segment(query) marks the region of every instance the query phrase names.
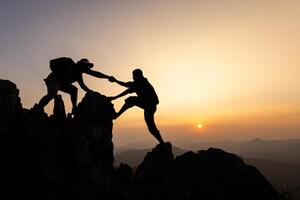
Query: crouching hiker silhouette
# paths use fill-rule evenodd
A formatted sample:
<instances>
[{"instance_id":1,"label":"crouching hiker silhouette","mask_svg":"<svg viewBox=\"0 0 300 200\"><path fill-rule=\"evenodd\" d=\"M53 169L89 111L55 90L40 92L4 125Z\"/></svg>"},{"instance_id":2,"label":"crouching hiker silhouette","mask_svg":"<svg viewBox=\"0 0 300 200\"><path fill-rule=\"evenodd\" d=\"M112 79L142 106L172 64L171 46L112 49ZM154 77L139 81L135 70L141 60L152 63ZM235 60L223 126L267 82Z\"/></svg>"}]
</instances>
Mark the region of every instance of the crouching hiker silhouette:
<instances>
[{"instance_id":1,"label":"crouching hiker silhouette","mask_svg":"<svg viewBox=\"0 0 300 200\"><path fill-rule=\"evenodd\" d=\"M70 58L62 57L56 59L50 60L50 66L51 72L46 79L44 79L45 83L47 87L47 93L40 101L37 107L42 110L51 100L55 98L59 90L69 94L71 96L71 100L73 108L72 109L72 113L74 113L76 109L77 103L77 99L78 89L71 83L77 82L84 91L88 92L92 91L85 85L83 79L82 74L85 73L92 76L100 78L108 79L111 77L96 71L91 70L93 63L90 63L85 57L76 63Z\"/></svg>"},{"instance_id":2,"label":"crouching hiker silhouette","mask_svg":"<svg viewBox=\"0 0 300 200\"><path fill-rule=\"evenodd\" d=\"M143 75L142 69L136 69L132 72L133 76L133 82L123 82L118 80L113 77L109 78L110 82L115 82L122 86L129 88L115 97L109 97L113 100L126 95L130 93L136 93L137 96L133 96L129 97L125 100L125 103L120 110L113 118L116 119L123 113L128 109L134 106L138 106L144 110L144 115L145 121L150 132L159 142L159 143L164 144L164 142L161 136L159 131L156 126L154 119L154 113L155 115L157 105L159 101L158 97L153 87Z\"/></svg>"}]
</instances>

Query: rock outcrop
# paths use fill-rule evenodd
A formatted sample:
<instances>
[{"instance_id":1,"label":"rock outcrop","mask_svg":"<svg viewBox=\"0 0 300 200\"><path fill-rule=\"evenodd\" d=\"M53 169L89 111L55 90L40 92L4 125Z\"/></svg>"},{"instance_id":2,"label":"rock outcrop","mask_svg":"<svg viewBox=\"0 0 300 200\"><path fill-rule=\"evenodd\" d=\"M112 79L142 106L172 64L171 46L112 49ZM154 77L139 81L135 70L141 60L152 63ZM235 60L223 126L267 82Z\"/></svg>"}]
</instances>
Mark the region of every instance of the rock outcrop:
<instances>
[{"instance_id":1,"label":"rock outcrop","mask_svg":"<svg viewBox=\"0 0 300 200\"><path fill-rule=\"evenodd\" d=\"M261 199L278 200L282 197L277 193L256 168L247 165L237 156L218 149L211 149L204 151L186 153L181 156L174 158L171 144L159 145L146 155L143 162L138 166L135 175L129 165L123 163L117 168L113 167L112 119L115 112L112 104L108 98L96 92L87 93L78 106L76 113L72 116L66 114L63 99L58 95L55 99L53 114L49 116L45 113L35 108L30 110L22 108L18 90L15 84L9 81L0 80L0 154L2 161L0 167L0 199L45 200L69 199L80 200L113 199L117 200L160 199L177 199L192 200L196 199L211 200L257 200Z\"/></svg>"},{"instance_id":2,"label":"rock outcrop","mask_svg":"<svg viewBox=\"0 0 300 200\"><path fill-rule=\"evenodd\" d=\"M76 114L72 117L66 115L64 104L60 95L55 98L53 114L49 117L44 112L37 109L36 107L30 110L22 108L16 85L9 81L0 80L0 135L1 151L0 153L2 160L0 175L0 181L4 186L2 194L13 199L83 199L87 200L92 199L100 199L106 196L112 196L113 162L112 123L112 116L115 112L112 103L104 96L95 92L89 93L84 97L79 105Z\"/></svg>"},{"instance_id":3,"label":"rock outcrop","mask_svg":"<svg viewBox=\"0 0 300 200\"><path fill-rule=\"evenodd\" d=\"M261 174L256 168L246 165L240 158L233 154L227 153L219 149L211 148L207 150L202 150L196 153L190 151L173 159L171 144L164 145L164 147L160 145L156 146L153 151L147 154L144 160L137 169L134 182L134 199L168 199L177 200L181 199L190 200L198 199L213 200L229 200L240 199L247 200L270 199L281 199L281 196L274 190L270 184Z\"/></svg>"},{"instance_id":4,"label":"rock outcrop","mask_svg":"<svg viewBox=\"0 0 300 200\"><path fill-rule=\"evenodd\" d=\"M0 194L7 194L11 193L11 189L18 186L19 182L17 182L18 178L23 174L20 172L18 164L22 163L22 159L18 160L18 158L21 158L22 152L22 145L24 137L18 132L19 128L19 125L22 121L21 117L22 113L22 107L19 96L19 91L14 83L10 81L6 80L0 80L0 156L1 160L0 169L0 184L2 185L0 188Z\"/></svg>"},{"instance_id":5,"label":"rock outcrop","mask_svg":"<svg viewBox=\"0 0 300 200\"><path fill-rule=\"evenodd\" d=\"M1 132L0 138L1 136L0 144L1 152L4 150L5 146L3 143L8 139L4 139L8 137L9 137L9 133L13 131L16 127L15 126L18 122L22 111L22 107L21 102L19 96L19 91L16 86L15 84L10 81L6 80L0 80L0 134Z\"/></svg>"}]
</instances>

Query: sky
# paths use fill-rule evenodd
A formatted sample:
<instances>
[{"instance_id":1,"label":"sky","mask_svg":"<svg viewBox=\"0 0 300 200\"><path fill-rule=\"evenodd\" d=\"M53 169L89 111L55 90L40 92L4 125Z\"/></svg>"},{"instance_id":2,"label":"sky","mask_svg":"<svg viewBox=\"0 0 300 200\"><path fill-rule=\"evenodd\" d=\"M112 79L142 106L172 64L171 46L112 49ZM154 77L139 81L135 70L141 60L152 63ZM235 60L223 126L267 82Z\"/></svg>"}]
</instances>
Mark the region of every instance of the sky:
<instances>
[{"instance_id":1,"label":"sky","mask_svg":"<svg viewBox=\"0 0 300 200\"><path fill-rule=\"evenodd\" d=\"M0 79L9 79L17 84L24 107L30 108L47 92L43 80L50 72L49 59L65 56L76 60L87 58L96 65L94 69L128 82L132 77L131 73L134 68L141 68L145 75L155 88L160 100L156 116L157 123L163 137L175 143L202 142L221 140L247 140L255 138L270 139L300 138L300 1L296 0L134 0L30 0L24 1L2 0L0 4L0 61ZM149 141L155 143L154 138L148 133L143 118L143 111L137 108L133 108L120 117L114 124L114 143L119 146ZM103 79L92 78L87 75L83 77L87 85L92 89L108 96L114 96L125 89ZM116 111L121 107L125 98L114 101ZM70 97L63 94L67 110L70 111ZM47 112L51 115L53 102L46 107ZM79 101L85 93L81 89L79 93ZM197 124L202 124L202 128L198 129Z\"/></svg>"}]
</instances>

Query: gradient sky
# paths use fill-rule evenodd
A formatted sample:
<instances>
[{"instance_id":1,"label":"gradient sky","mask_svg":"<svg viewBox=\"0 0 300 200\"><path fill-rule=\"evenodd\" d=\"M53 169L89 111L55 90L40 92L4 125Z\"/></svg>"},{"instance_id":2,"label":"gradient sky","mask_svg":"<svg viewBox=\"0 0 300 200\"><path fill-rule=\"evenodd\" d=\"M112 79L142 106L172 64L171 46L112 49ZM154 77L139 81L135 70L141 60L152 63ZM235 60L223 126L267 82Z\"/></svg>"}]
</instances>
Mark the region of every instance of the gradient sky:
<instances>
[{"instance_id":1,"label":"gradient sky","mask_svg":"<svg viewBox=\"0 0 300 200\"><path fill-rule=\"evenodd\" d=\"M154 86L160 98L160 102L156 116L163 137L176 143L218 140L243 140L255 138L300 138L300 0L294 0L138 0L53 0L49 1L39 0L16 1L12 0L2 0L0 6L0 22L1 28L0 41L1 79L9 79L15 82L20 90L23 106L29 108L45 94L46 90L43 80L50 72L48 60L62 56L71 57L75 60L85 57L96 64L95 69L107 74L111 74L122 80L130 80L132 70L138 67L142 68L146 76ZM114 139L117 145L146 141L155 142L146 129L141 109L133 108L117 120L114 125ZM85 82L92 89L109 96L121 92L124 88L100 79L85 76ZM123 98L115 102L115 109L119 109L123 102ZM65 103L70 111L70 98L64 94ZM195 127L199 123L204 125L200 131ZM50 113L53 105L51 102L46 110ZM80 97L84 94L81 90Z\"/></svg>"}]
</instances>

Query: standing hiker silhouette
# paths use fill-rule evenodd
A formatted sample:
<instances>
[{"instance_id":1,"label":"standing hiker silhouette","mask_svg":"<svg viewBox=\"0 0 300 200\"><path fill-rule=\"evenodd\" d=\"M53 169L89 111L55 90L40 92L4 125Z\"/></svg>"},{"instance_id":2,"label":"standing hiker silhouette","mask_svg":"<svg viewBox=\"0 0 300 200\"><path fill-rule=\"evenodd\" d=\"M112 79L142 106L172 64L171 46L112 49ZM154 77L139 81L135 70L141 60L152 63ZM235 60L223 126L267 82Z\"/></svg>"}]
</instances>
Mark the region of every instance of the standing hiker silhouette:
<instances>
[{"instance_id":1,"label":"standing hiker silhouette","mask_svg":"<svg viewBox=\"0 0 300 200\"><path fill-rule=\"evenodd\" d=\"M115 97L110 97L111 101L131 93L136 93L137 96L131 96L126 99L124 104L117 114L115 114L114 119L116 119L123 113L128 109L134 106L138 106L144 110L144 118L147 125L148 129L153 136L160 142L158 143L164 144L164 142L154 120L154 115L157 108L157 104L159 104L159 100L157 95L153 87L149 82L143 75L142 69L136 69L132 72L133 78L133 82L124 82L120 81L113 77L109 78L110 82L115 82L122 86L129 88Z\"/></svg>"},{"instance_id":2,"label":"standing hiker silhouette","mask_svg":"<svg viewBox=\"0 0 300 200\"><path fill-rule=\"evenodd\" d=\"M92 92L85 84L82 77L83 73L96 77L105 79L109 79L111 77L96 71L90 69L95 65L87 60L89 59L83 58L76 63L70 58L62 57L56 59L50 60L50 66L51 72L46 79L44 79L45 83L47 87L47 93L40 101L38 105L38 109L42 109L53 99L54 99L58 92L58 91L62 91L69 94L71 96L72 108L72 113L74 113L76 109L77 105L77 101L78 89L71 83L77 82L83 90L87 92Z\"/></svg>"}]
</instances>

